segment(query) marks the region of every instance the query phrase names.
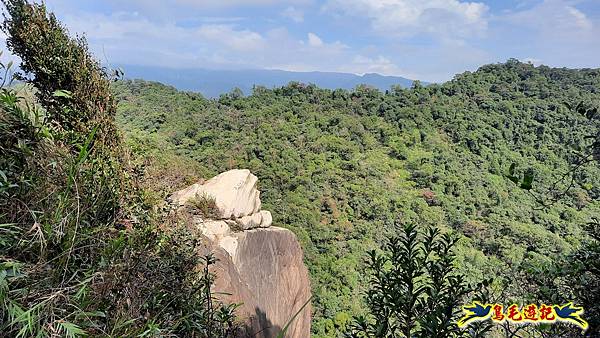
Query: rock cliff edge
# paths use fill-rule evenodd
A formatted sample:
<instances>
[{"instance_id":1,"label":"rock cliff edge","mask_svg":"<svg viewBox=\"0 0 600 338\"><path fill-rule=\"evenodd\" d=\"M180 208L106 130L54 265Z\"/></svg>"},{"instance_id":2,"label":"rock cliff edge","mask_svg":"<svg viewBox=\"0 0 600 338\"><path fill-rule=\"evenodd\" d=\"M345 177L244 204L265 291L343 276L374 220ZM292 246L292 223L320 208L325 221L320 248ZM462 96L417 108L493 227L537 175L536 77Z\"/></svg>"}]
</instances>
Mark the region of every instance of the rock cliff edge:
<instances>
[{"instance_id":1,"label":"rock cliff edge","mask_svg":"<svg viewBox=\"0 0 600 338\"><path fill-rule=\"evenodd\" d=\"M311 297L308 272L303 262L303 252L295 235L287 229L272 226L272 216L269 211L261 210L260 193L257 188L257 177L244 168L225 172L203 183L198 183L175 193L170 198L170 202L177 208L199 199L214 206L214 211L210 217L194 215L193 220L194 224L206 238L207 250L212 251L219 260L214 269L216 275L215 292L224 294L218 298L227 303L244 303L238 310L238 315L245 321L246 329L242 337L274 338ZM292 338L304 338L310 336L311 309L310 304L302 310L289 327L286 336Z\"/></svg>"}]
</instances>

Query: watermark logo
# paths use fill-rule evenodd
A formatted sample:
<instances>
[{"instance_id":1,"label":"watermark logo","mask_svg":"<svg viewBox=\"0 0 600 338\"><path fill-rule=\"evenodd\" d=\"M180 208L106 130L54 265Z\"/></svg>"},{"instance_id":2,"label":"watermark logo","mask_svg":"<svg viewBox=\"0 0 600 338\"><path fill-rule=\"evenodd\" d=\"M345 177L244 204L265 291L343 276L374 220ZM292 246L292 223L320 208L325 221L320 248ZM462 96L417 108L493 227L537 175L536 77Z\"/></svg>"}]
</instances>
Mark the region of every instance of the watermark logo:
<instances>
[{"instance_id":1,"label":"watermark logo","mask_svg":"<svg viewBox=\"0 0 600 338\"><path fill-rule=\"evenodd\" d=\"M471 323L490 319L494 322L499 323L506 321L516 324L535 323L545 323L564 322L573 324L584 330L588 329L588 324L581 316L584 312L583 308L574 306L572 302L562 305L552 305L540 304L542 305L531 304L520 307L515 303L505 308L502 304L483 304L475 301L462 307L464 315L457 323L459 327L465 327Z\"/></svg>"}]
</instances>

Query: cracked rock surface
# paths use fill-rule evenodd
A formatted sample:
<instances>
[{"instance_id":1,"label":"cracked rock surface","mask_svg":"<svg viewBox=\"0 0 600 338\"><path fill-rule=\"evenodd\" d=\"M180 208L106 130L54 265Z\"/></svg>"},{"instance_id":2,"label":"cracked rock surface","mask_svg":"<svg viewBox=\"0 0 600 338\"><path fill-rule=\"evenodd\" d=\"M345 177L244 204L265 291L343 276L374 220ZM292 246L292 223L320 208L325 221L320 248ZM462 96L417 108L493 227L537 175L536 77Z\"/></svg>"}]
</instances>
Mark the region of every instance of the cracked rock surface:
<instances>
[{"instance_id":1,"label":"cracked rock surface","mask_svg":"<svg viewBox=\"0 0 600 338\"><path fill-rule=\"evenodd\" d=\"M272 226L273 218L269 211L261 210L260 192L257 188L258 178L246 169L237 169L222 173L203 183L198 183L175 193L168 199L177 207L182 206L198 196L204 196L213 199L218 209L213 219L204 219L199 216L193 216L194 224L207 239L206 251L212 251L219 260L214 269L216 275L215 292L223 294L220 298L227 303L244 303L238 310L238 314L245 322L247 327L241 337L253 337L266 338L275 337L311 296L310 283L307 269L303 262L303 252L295 235L287 229ZM310 337L311 308L308 304L291 324L285 337L302 338Z\"/></svg>"}]
</instances>

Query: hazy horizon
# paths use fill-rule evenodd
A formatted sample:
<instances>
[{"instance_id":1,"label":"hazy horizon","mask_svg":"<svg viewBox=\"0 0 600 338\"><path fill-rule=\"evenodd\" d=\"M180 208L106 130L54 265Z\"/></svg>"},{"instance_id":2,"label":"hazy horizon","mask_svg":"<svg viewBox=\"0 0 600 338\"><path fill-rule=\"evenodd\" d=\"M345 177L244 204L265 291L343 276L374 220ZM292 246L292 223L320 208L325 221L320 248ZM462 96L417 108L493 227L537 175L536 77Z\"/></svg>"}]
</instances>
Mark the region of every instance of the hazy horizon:
<instances>
[{"instance_id":1,"label":"hazy horizon","mask_svg":"<svg viewBox=\"0 0 600 338\"><path fill-rule=\"evenodd\" d=\"M287 71L304 71L337 72L357 74L374 73L432 82L443 82L464 71L473 71L483 64L503 62L511 58L554 67L595 68L599 66L600 2L591 0L486 0L482 1L436 0L281 0L262 0L192 1L188 0L142 1L47 0L46 4L73 34L84 34L97 58L111 64L129 64L141 66L218 70L261 69L275 69Z\"/></svg>"},{"instance_id":2,"label":"hazy horizon","mask_svg":"<svg viewBox=\"0 0 600 338\"><path fill-rule=\"evenodd\" d=\"M180 90L198 92L207 97L218 97L222 94L227 93L236 88L241 89L244 94L250 94L255 85L271 88L283 86L294 81L309 84L314 84L322 88L333 89L352 89L361 84L368 85L383 91L390 89L393 85L399 85L403 87L410 87L415 79L407 79L402 77L386 76L375 73L360 75L349 73L315 71L311 72L297 72L281 70L250 69L240 70L215 70L196 68L188 68L182 69L152 66L117 65L124 73L124 79L139 79L158 82L175 87Z\"/></svg>"}]
</instances>

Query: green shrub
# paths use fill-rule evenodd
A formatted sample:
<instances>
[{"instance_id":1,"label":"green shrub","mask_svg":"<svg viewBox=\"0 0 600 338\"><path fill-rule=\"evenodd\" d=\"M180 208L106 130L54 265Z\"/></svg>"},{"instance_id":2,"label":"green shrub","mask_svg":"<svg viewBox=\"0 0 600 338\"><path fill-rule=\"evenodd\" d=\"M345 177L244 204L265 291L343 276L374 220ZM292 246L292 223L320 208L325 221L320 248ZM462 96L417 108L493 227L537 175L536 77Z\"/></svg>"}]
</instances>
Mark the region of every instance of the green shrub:
<instances>
[{"instance_id":1,"label":"green shrub","mask_svg":"<svg viewBox=\"0 0 600 338\"><path fill-rule=\"evenodd\" d=\"M217 219L221 214L214 197L205 193L198 195L188 201L188 205L191 207L194 212L199 213L202 217L210 219Z\"/></svg>"},{"instance_id":2,"label":"green shrub","mask_svg":"<svg viewBox=\"0 0 600 338\"><path fill-rule=\"evenodd\" d=\"M5 0L6 18L3 27L8 36L8 46L22 61L20 78L33 86L36 102L27 101L9 87L0 88L0 334L9 337L101 336L112 337L134 336L229 337L239 330L235 321L235 306L218 303L211 290L214 277L208 268L216 262L212 256L198 257L198 239L178 220L163 219L159 213L150 212L138 183L138 170L130 166L130 158L121 145L121 138L115 126L115 106L110 89L110 77L89 54L84 38L71 39L55 17L42 5L20 0ZM9 67L0 63L0 71Z\"/></svg>"},{"instance_id":3,"label":"green shrub","mask_svg":"<svg viewBox=\"0 0 600 338\"><path fill-rule=\"evenodd\" d=\"M111 152L111 148L120 144L114 121L116 107L110 91L107 71L89 54L86 40L82 37L75 39L70 38L66 30L52 13L47 12L43 4L30 3L25 0L3 0L6 10L6 19L2 27L7 36L7 47L22 60L20 67L23 73L17 73L17 78L32 84L36 89L36 95L40 103L48 112L48 124L57 130L57 135L67 142L81 143L97 127L95 143L99 143L95 150Z\"/></svg>"},{"instance_id":4,"label":"green shrub","mask_svg":"<svg viewBox=\"0 0 600 338\"><path fill-rule=\"evenodd\" d=\"M439 229L429 228L421 235L415 225L404 225L399 236L392 236L387 243L382 254L371 250L367 264L371 272L369 286L365 296L369 312L367 316L357 318L346 336L355 338L379 337L383 338L400 337L410 338L415 337L436 338L462 337L464 332L456 324L461 314L461 305L470 291L463 277L456 269L453 248L457 239L447 234L440 235Z\"/></svg>"}]
</instances>

